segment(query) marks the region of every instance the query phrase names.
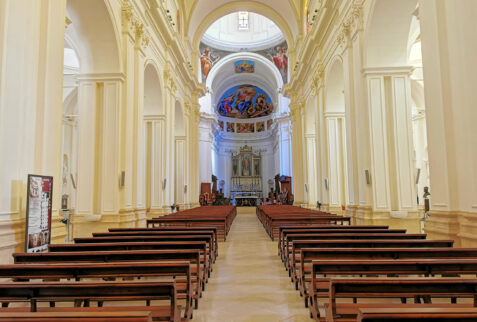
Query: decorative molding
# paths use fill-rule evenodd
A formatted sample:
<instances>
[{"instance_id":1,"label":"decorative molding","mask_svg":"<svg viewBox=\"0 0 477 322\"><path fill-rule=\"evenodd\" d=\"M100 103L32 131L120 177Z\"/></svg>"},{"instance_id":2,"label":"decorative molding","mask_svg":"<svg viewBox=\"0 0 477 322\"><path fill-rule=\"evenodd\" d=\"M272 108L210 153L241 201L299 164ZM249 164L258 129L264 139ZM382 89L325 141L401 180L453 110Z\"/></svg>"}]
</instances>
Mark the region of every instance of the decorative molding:
<instances>
[{"instance_id":1,"label":"decorative molding","mask_svg":"<svg viewBox=\"0 0 477 322\"><path fill-rule=\"evenodd\" d=\"M66 30L71 23L72 25L72 20L66 16L65 17L65 28Z\"/></svg>"},{"instance_id":2,"label":"decorative molding","mask_svg":"<svg viewBox=\"0 0 477 322\"><path fill-rule=\"evenodd\" d=\"M410 76L415 68L412 66L392 66L390 67L367 67L363 68L362 72L366 75L384 76L393 75L405 75Z\"/></svg>"},{"instance_id":3,"label":"decorative molding","mask_svg":"<svg viewBox=\"0 0 477 322\"><path fill-rule=\"evenodd\" d=\"M78 74L76 77L80 82L83 81L108 82L106 81L119 81L123 82L125 81L125 77L124 73L89 73L85 74Z\"/></svg>"}]
</instances>

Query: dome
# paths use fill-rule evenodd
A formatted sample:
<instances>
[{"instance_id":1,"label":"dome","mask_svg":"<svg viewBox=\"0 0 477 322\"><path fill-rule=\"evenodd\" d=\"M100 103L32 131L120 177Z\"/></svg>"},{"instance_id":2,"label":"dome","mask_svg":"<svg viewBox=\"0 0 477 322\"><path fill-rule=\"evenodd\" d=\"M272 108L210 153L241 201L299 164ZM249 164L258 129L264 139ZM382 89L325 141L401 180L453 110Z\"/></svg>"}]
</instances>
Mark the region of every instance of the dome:
<instances>
[{"instance_id":1,"label":"dome","mask_svg":"<svg viewBox=\"0 0 477 322\"><path fill-rule=\"evenodd\" d=\"M218 49L230 51L254 51L272 47L277 44L282 43L285 39L283 34L278 26L271 20L261 15L247 12L236 12L222 17L213 23L204 34L202 40L207 45Z\"/></svg>"}]
</instances>

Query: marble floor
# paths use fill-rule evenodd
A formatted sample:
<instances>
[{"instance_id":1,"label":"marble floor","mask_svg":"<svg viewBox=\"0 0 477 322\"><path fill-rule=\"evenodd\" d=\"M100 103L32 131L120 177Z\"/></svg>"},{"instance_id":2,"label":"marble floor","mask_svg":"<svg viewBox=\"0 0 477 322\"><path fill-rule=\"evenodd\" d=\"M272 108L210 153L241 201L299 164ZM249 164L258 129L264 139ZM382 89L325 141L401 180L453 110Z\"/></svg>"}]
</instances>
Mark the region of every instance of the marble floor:
<instances>
[{"instance_id":1,"label":"marble floor","mask_svg":"<svg viewBox=\"0 0 477 322\"><path fill-rule=\"evenodd\" d=\"M219 244L219 256L214 266L214 270L204 292L203 297L199 302L199 309L195 311L193 321L198 322L213 322L218 321L225 322L312 321L301 297L295 290L281 261L277 255L277 243L271 241L255 214L255 208L239 208L240 212L235 219L226 242Z\"/></svg>"}]
</instances>

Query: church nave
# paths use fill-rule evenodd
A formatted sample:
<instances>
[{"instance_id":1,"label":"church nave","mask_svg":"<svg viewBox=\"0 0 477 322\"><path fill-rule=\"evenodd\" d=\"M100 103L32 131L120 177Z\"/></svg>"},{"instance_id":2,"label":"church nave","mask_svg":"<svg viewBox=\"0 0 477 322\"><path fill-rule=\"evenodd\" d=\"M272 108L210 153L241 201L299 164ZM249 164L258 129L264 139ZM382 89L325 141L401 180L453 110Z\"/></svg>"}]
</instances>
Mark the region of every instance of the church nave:
<instances>
[{"instance_id":1,"label":"church nave","mask_svg":"<svg viewBox=\"0 0 477 322\"><path fill-rule=\"evenodd\" d=\"M294 288L282 263L277 255L277 244L270 239L256 215L254 207L238 208L238 212L228 236L226 242L219 243L219 254L206 291L201 300L199 308L194 314L193 321L204 322L241 322L312 321L300 295Z\"/></svg>"}]
</instances>

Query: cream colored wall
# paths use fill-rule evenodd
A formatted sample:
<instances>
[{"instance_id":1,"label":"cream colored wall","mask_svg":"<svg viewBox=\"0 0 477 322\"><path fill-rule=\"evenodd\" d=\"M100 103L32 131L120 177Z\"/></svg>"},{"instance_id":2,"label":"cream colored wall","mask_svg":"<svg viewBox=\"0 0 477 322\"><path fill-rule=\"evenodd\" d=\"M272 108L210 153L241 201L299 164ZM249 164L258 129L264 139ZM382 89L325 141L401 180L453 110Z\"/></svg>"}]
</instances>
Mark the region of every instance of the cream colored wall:
<instances>
[{"instance_id":1,"label":"cream colored wall","mask_svg":"<svg viewBox=\"0 0 477 322\"><path fill-rule=\"evenodd\" d=\"M477 81L477 64L474 58L477 53L477 45L473 31L477 2L470 0L452 2L423 0L419 1L422 38L425 90L431 190L431 216L426 222L425 229L434 237L454 237L461 246L477 245L477 137L475 129L477 114L475 107L475 85Z\"/></svg>"},{"instance_id":2,"label":"cream colored wall","mask_svg":"<svg viewBox=\"0 0 477 322\"><path fill-rule=\"evenodd\" d=\"M59 222L61 155L61 144L62 89L65 1L59 0L33 2L26 0L2 0L0 4L0 147L2 154L0 164L0 232L2 236L0 243L1 262L11 262L10 254L13 250L21 252L24 248L24 239L26 196L26 181L29 173L55 176L53 203L53 241L63 241L65 236L64 226Z\"/></svg>"},{"instance_id":3,"label":"cream colored wall","mask_svg":"<svg viewBox=\"0 0 477 322\"><path fill-rule=\"evenodd\" d=\"M318 193L325 209L334 208L340 190L335 187L340 183L339 136L337 115L327 113L327 91L329 84L327 77L336 56L340 56L343 62L345 107L343 118L345 144L347 213L360 222L379 223L396 216L408 219L394 219L417 228L420 215L417 204L417 193L421 197L426 178L421 176L421 185L415 185L415 167L421 167L425 177L426 145L429 150L431 197L431 218L426 221L426 231L433 237L455 238L458 244L475 246L476 217L476 174L475 132L472 125L476 119L475 109L471 108L471 84L475 84L476 67L472 58L477 48L476 42L471 40L471 12L477 12L473 0L458 2L419 0L419 10L415 11L418 1L371 0L367 1L345 1L327 4L327 11L320 7L310 32L304 36L303 45L297 49L297 65L292 67L292 82L285 87L285 93L292 98L293 133L302 133L304 124L298 122L303 96L311 91L317 92L317 161L316 182L328 180L329 190L319 183ZM411 112L418 96L413 66L408 65L410 39L417 30L413 18L413 12L418 13L421 25L425 91L425 103L418 99L425 111L421 116L412 116ZM294 160L306 160L304 183L310 180L308 148L300 141L307 140L306 132L302 139L294 137ZM300 188L302 164L294 164L296 187ZM366 183L364 170L369 170L371 181ZM313 113L306 113L307 119ZM326 29L326 34L319 32Z\"/></svg>"},{"instance_id":4,"label":"cream colored wall","mask_svg":"<svg viewBox=\"0 0 477 322\"><path fill-rule=\"evenodd\" d=\"M187 207L198 201L198 97L202 91L192 75L191 60L177 29L167 18L167 5L149 9L144 1L84 0L50 0L33 2L26 0L1 0L0 9L0 149L9 153L2 153L1 182L0 234L1 234L0 252L6 254L23 249L27 173L54 175L53 242L64 242L67 233L59 215L63 144L68 153L77 153L77 164L70 165L71 172L77 169L77 181L76 200L72 198L74 213L72 217L72 237L89 235L92 231L104 230L108 227L132 227L144 224L148 200L154 210L150 216L166 213L176 197ZM65 36L78 55L80 67L76 80L78 88L77 151L69 151L75 148L73 133L74 121L62 127L63 79L63 53ZM159 119L144 119L144 71L148 63L155 64L162 89L164 114ZM177 99L181 100L185 131L181 137L180 152L172 163L167 156L173 154L176 147L174 132L174 105ZM178 164L182 168L178 179L182 186L188 185L187 194L183 188L174 193ZM154 156L150 163L158 177L148 178L148 155ZM151 146L148 139L152 136L165 144ZM121 171L125 172L125 186L119 186ZM167 189L162 189L163 179L167 179ZM66 15L71 20L70 24L65 25ZM5 261L9 261L9 256L4 256Z\"/></svg>"}]
</instances>

